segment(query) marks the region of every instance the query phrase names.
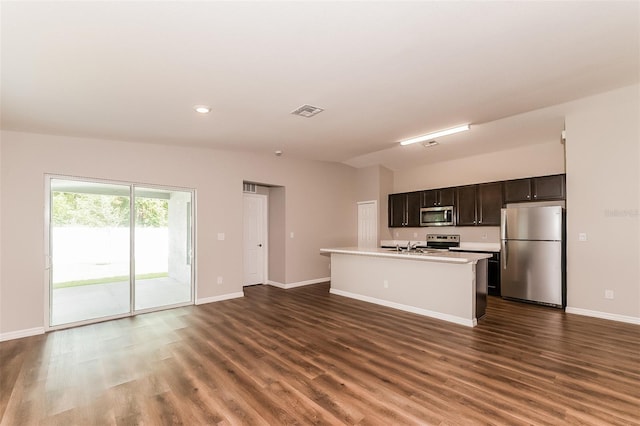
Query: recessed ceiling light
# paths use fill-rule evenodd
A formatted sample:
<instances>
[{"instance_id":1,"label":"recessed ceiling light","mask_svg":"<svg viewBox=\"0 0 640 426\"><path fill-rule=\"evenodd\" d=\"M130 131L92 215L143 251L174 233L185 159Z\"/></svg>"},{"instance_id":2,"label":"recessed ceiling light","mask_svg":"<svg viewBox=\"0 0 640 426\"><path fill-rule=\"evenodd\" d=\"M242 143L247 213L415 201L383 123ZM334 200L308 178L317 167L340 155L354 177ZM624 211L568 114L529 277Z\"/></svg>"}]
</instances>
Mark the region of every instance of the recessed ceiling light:
<instances>
[{"instance_id":1,"label":"recessed ceiling light","mask_svg":"<svg viewBox=\"0 0 640 426\"><path fill-rule=\"evenodd\" d=\"M211 107L206 105L196 105L192 108L197 112L202 114L206 114L210 112L211 111Z\"/></svg>"},{"instance_id":2,"label":"recessed ceiling light","mask_svg":"<svg viewBox=\"0 0 640 426\"><path fill-rule=\"evenodd\" d=\"M439 137L449 135L460 132L465 131L470 129L470 124L466 124L460 126L423 135L408 139L400 142L401 145L407 145L411 144L425 141Z\"/></svg>"}]
</instances>

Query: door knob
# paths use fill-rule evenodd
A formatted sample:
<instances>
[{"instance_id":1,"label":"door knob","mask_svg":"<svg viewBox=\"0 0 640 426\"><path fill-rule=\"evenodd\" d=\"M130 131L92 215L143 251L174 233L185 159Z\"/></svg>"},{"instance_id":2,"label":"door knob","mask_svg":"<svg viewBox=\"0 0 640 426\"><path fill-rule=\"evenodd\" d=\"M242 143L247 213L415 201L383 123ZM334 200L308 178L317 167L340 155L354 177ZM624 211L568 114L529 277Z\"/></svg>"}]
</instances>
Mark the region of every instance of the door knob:
<instances>
[{"instance_id":1,"label":"door knob","mask_svg":"<svg viewBox=\"0 0 640 426\"><path fill-rule=\"evenodd\" d=\"M258 244L258 247L262 247L262 244Z\"/></svg>"}]
</instances>

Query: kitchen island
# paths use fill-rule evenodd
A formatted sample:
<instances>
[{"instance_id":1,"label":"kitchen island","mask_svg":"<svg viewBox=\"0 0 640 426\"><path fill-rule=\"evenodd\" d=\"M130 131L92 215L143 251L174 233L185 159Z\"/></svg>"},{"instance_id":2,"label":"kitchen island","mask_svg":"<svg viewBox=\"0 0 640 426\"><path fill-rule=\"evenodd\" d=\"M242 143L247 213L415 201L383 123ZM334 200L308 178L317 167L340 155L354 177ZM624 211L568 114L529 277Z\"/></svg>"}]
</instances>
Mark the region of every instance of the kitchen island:
<instances>
[{"instance_id":1,"label":"kitchen island","mask_svg":"<svg viewBox=\"0 0 640 426\"><path fill-rule=\"evenodd\" d=\"M421 252L402 252L381 248L368 248L348 247L346 248L327 248L320 251L331 256L331 293L473 327L484 314L486 306L487 288L487 260L490 254L440 251Z\"/></svg>"}]
</instances>

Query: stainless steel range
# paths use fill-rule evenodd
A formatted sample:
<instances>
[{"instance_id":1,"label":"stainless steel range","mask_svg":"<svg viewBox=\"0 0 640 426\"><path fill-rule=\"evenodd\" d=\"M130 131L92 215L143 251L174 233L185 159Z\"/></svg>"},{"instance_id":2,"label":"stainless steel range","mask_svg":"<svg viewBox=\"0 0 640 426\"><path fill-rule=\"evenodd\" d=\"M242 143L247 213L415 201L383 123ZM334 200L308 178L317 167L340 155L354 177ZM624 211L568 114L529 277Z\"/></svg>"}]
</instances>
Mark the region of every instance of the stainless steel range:
<instances>
[{"instance_id":1,"label":"stainless steel range","mask_svg":"<svg viewBox=\"0 0 640 426\"><path fill-rule=\"evenodd\" d=\"M448 251L452 247L460 247L460 235L448 234L427 234L426 241L426 246L427 250L437 250Z\"/></svg>"}]
</instances>

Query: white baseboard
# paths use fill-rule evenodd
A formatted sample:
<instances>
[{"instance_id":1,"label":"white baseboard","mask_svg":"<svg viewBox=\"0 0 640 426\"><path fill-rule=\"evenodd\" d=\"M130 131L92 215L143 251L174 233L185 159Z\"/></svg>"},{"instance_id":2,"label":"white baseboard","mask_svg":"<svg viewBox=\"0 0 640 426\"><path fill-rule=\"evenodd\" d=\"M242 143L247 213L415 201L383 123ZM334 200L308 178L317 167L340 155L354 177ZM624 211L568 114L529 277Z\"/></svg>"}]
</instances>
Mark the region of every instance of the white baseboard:
<instances>
[{"instance_id":1,"label":"white baseboard","mask_svg":"<svg viewBox=\"0 0 640 426\"><path fill-rule=\"evenodd\" d=\"M330 281L330 277L321 278L285 284L269 280L268 279L267 284L284 289L289 289L309 285L327 282Z\"/></svg>"},{"instance_id":2,"label":"white baseboard","mask_svg":"<svg viewBox=\"0 0 640 426\"><path fill-rule=\"evenodd\" d=\"M567 306L565 309L566 313L574 314L592 317L603 319L616 321L628 323L638 325L640 325L640 318L636 317L622 315L590 310L579 308L571 307Z\"/></svg>"},{"instance_id":3,"label":"white baseboard","mask_svg":"<svg viewBox=\"0 0 640 426\"><path fill-rule=\"evenodd\" d=\"M397 303L362 295L331 288L330 293L363 301L396 309L421 315L454 323L470 327L473 327L477 325L477 319L472 320L452 315L442 313L419 308L407 305Z\"/></svg>"},{"instance_id":4,"label":"white baseboard","mask_svg":"<svg viewBox=\"0 0 640 426\"><path fill-rule=\"evenodd\" d=\"M22 338L37 335L44 334L44 327L36 327L33 328L4 333L0 333L0 342L5 341Z\"/></svg>"},{"instance_id":5,"label":"white baseboard","mask_svg":"<svg viewBox=\"0 0 640 426\"><path fill-rule=\"evenodd\" d=\"M227 300L231 299L244 297L244 293L242 292L234 292L236 293L222 294L224 295L215 296L204 298L200 298L196 300L195 304L198 305Z\"/></svg>"}]
</instances>

